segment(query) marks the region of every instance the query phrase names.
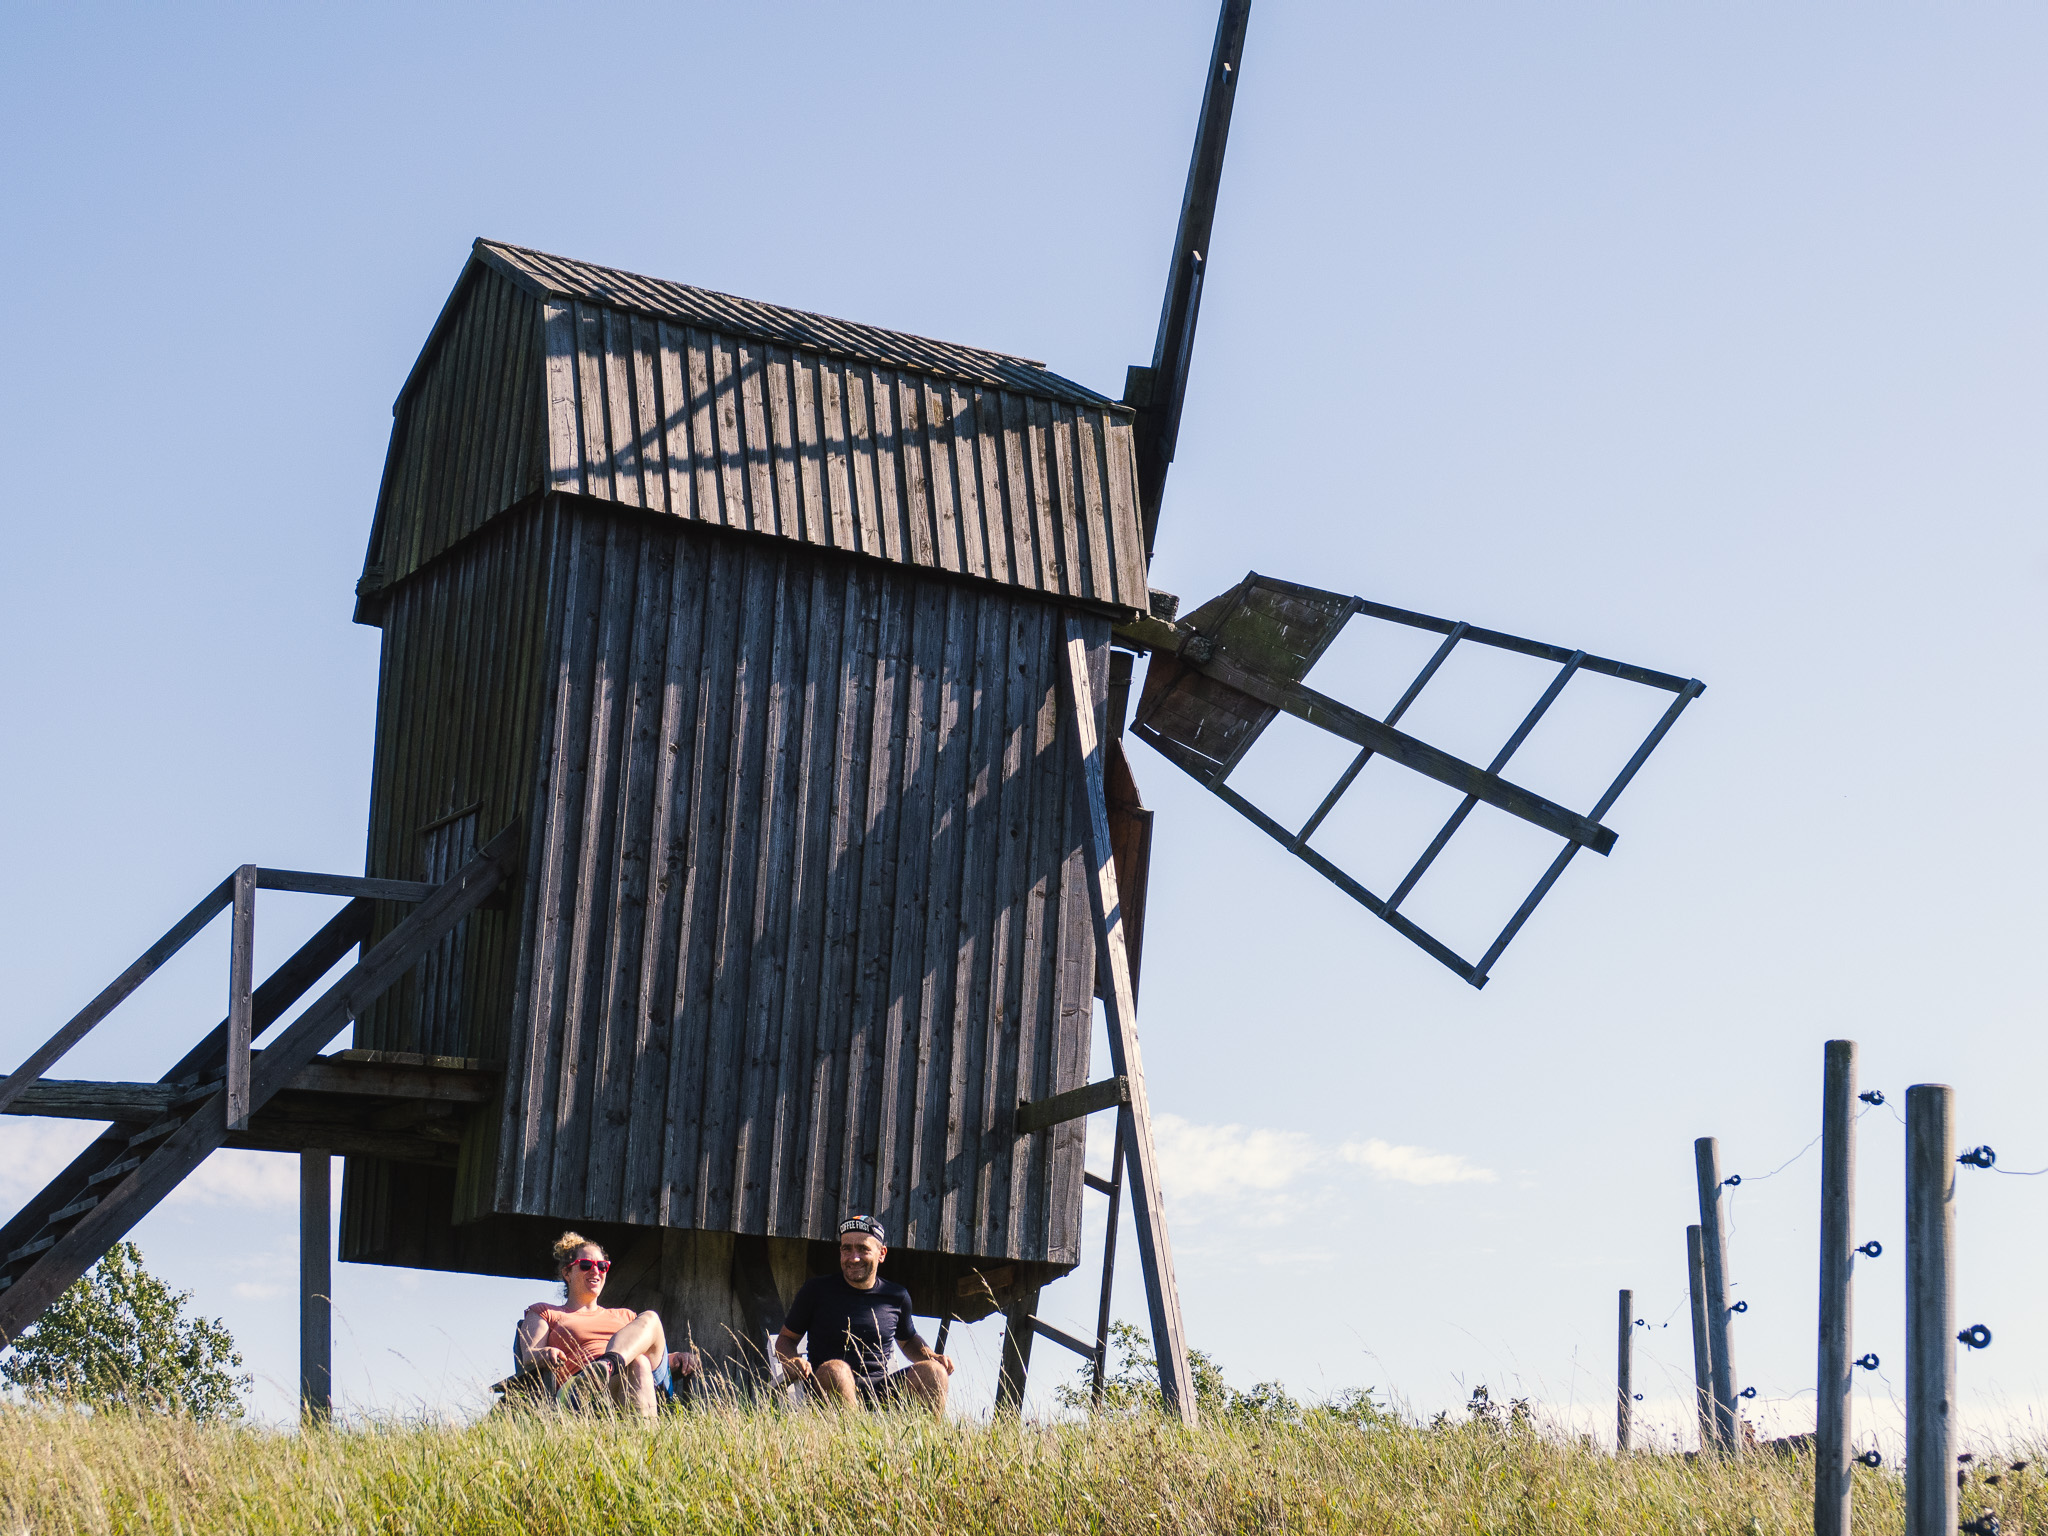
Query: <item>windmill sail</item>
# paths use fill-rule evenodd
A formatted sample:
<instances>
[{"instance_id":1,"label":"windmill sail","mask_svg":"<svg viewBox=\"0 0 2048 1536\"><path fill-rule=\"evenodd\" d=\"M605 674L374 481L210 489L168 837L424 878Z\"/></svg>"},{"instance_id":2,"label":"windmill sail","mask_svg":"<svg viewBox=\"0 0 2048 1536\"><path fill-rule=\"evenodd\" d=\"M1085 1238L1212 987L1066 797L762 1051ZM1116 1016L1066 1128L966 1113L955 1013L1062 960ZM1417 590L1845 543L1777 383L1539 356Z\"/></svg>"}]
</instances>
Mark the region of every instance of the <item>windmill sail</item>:
<instances>
[{"instance_id":1,"label":"windmill sail","mask_svg":"<svg viewBox=\"0 0 2048 1536\"><path fill-rule=\"evenodd\" d=\"M1581 847L1608 854L1616 836L1601 820L1703 684L1623 662L1254 574L1176 623L1148 617L1118 631L1118 638L1154 653L1131 727L1133 732L1358 901L1477 988L1485 984L1490 969ZM1546 871L1481 958L1470 962L1400 912L1401 905L1479 804L1490 805L1558 837L1562 845ZM1669 706L1596 804L1581 814L1503 776L1509 760L1579 671L1601 674L1673 694ZM1309 841L1370 760L1378 755L1458 791L1463 799L1393 891L1379 896L1311 846ZM1469 642L1556 663L1560 668L1490 764L1481 768L1397 728L1399 722L1458 646ZM1228 780L1260 736L1283 711L1357 746L1357 754L1306 821L1296 829L1284 826L1234 789ZM1360 614L1446 637L1394 707L1379 719L1312 689L1302 681L1352 618Z\"/></svg>"}]
</instances>

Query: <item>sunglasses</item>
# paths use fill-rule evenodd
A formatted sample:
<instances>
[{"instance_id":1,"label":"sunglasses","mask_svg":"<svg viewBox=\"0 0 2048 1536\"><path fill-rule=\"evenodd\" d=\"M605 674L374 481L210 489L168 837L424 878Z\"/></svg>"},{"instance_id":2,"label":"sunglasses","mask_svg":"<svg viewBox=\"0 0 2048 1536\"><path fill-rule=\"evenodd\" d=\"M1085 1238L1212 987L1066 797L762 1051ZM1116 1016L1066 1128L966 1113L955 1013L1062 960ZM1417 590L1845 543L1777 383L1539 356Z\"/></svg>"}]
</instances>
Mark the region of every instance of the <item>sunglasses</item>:
<instances>
[{"instance_id":1,"label":"sunglasses","mask_svg":"<svg viewBox=\"0 0 2048 1536\"><path fill-rule=\"evenodd\" d=\"M573 1262L569 1267L600 1276L607 1274L612 1265L610 1261L605 1260L581 1259Z\"/></svg>"}]
</instances>

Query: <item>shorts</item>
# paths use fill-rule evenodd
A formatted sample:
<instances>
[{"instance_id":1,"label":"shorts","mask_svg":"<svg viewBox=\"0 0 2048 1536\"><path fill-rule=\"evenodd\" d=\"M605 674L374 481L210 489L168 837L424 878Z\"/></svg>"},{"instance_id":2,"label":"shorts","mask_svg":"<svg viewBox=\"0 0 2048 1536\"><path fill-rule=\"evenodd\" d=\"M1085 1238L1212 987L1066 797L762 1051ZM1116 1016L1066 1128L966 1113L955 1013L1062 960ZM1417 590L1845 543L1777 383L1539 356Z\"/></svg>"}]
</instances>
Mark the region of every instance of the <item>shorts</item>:
<instances>
[{"instance_id":1,"label":"shorts","mask_svg":"<svg viewBox=\"0 0 2048 1536\"><path fill-rule=\"evenodd\" d=\"M604 1386L596 1385L597 1378L594 1373L586 1380L590 1367L586 1365L575 1372L560 1384L555 1394L558 1405L566 1409L587 1410L611 1405L611 1378L604 1378ZM673 1400L677 1395L665 1352L653 1372L653 1384L658 1401Z\"/></svg>"},{"instance_id":2,"label":"shorts","mask_svg":"<svg viewBox=\"0 0 2048 1536\"><path fill-rule=\"evenodd\" d=\"M908 1373L907 1368L878 1377L870 1377L856 1373L854 1377L858 1398L862 1406L871 1409L900 1405L906 1401L902 1378ZM814 1376L807 1384L808 1392L823 1396Z\"/></svg>"}]
</instances>

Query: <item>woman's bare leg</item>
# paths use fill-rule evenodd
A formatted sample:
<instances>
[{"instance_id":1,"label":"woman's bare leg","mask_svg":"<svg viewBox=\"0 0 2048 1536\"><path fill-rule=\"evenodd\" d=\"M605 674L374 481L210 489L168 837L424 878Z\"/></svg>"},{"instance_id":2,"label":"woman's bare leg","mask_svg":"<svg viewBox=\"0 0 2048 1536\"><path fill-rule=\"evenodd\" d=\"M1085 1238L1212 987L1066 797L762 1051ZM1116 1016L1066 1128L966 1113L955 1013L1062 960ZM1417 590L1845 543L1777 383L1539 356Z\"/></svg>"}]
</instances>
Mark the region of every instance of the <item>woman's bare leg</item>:
<instances>
[{"instance_id":1,"label":"woman's bare leg","mask_svg":"<svg viewBox=\"0 0 2048 1536\"><path fill-rule=\"evenodd\" d=\"M654 1371L668 1354L664 1330L658 1313L644 1311L612 1337L607 1346L607 1351L620 1357L625 1366L613 1384L613 1392L621 1407L632 1407L644 1417L653 1418L656 1409Z\"/></svg>"}]
</instances>

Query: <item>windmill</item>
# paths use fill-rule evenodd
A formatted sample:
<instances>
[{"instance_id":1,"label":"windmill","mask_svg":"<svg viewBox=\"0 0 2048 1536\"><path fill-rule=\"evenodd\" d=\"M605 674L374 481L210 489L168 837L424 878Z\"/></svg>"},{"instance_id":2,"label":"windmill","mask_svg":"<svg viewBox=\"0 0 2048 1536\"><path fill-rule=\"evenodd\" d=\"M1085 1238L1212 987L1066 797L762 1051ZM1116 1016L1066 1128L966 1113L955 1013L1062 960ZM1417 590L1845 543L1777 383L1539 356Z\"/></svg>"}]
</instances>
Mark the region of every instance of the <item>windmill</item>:
<instances>
[{"instance_id":1,"label":"windmill","mask_svg":"<svg viewBox=\"0 0 2048 1536\"><path fill-rule=\"evenodd\" d=\"M999 1403L1017 1403L1037 1336L1101 1360L1121 1205L1130 1203L1165 1402L1187 1417L1194 1407L1135 1024L1151 826L1124 743L1128 730L1475 986L1582 845L1609 852L1605 812L1701 685L1687 679L1255 574L1185 615L1146 579L1187 383L1248 5L1223 5L1154 356L1114 401L1028 360L774 306L487 240L478 240L398 397L355 613L383 635L366 873L340 876L242 865L0 1085L0 1111L104 1120L110 1128L0 1229L0 1338L11 1338L220 1145L300 1152L304 1171L302 1382L309 1407L325 1406L328 1157L343 1154L343 1260L545 1278L547 1239L571 1223L614 1249L613 1295L651 1307L736 1378L767 1372L765 1345L802 1278L829 1268L838 1218L868 1209L892 1229L889 1270L939 1324L1006 1316ZM46 1070L220 912L232 913L227 1016L156 1083L52 1082ZM1469 961L1404 915L1404 901L1480 805L1558 837L1557 857L1487 952ZM1597 804L1580 814L1506 778L1508 760L1579 672L1670 692L1664 715ZM1376 895L1317 848L1316 832L1374 756L1451 787L1460 806L1400 884ZM1557 667L1520 727L1484 768L1401 731L1401 718L1460 646L1503 648ZM1305 824L1283 826L1230 783L1246 754L1283 713L1352 745L1352 763ZM1362 617L1442 636L1398 704L1374 717L1305 682L1345 625ZM1084 1196L1111 1201L1098 1337L1080 1340L1036 1316L1041 1288L1078 1266ZM259 986L251 962L259 890L343 897L342 912ZM1084 1169L1083 1118L1113 1109L1118 1123L1109 1178ZM1106 1017L1111 1072L1088 1080L1094 1000Z\"/></svg>"}]
</instances>

